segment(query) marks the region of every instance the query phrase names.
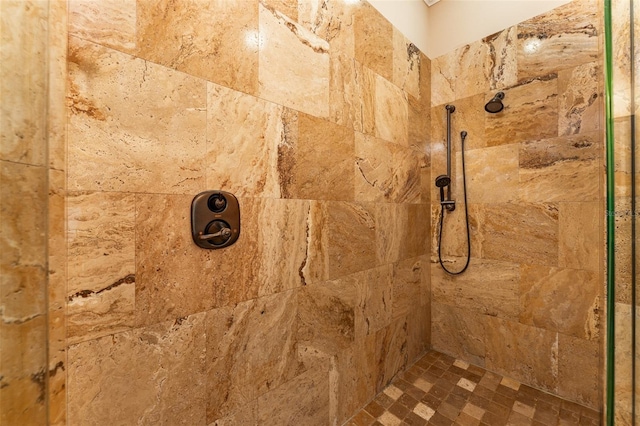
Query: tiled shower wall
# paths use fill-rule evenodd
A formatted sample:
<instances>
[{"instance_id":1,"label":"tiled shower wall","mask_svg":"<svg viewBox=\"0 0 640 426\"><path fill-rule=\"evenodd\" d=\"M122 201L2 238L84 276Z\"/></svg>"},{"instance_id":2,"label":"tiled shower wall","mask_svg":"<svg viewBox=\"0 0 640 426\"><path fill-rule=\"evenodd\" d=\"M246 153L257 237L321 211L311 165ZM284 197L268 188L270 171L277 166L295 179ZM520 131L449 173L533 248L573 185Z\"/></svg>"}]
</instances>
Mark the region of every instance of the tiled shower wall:
<instances>
[{"instance_id":1,"label":"tiled shower wall","mask_svg":"<svg viewBox=\"0 0 640 426\"><path fill-rule=\"evenodd\" d=\"M429 202L428 182L431 96L429 60L367 3L336 1L74 1L69 2L67 214L68 237L67 324L67 362L68 424L306 424L341 424L430 345ZM230 248L214 251L199 250L191 241L189 207L195 193L216 188L237 194L241 205L241 238Z\"/></svg>"},{"instance_id":2,"label":"tiled shower wall","mask_svg":"<svg viewBox=\"0 0 640 426\"><path fill-rule=\"evenodd\" d=\"M453 121L455 196L460 204L453 214L446 214L442 248L447 268L461 270L466 256L459 131L469 132L465 147L472 257L468 271L457 277L446 276L437 262L437 236L440 205L432 182L432 343L434 348L560 396L596 408L601 406L600 354L603 301L602 252L604 231L602 206L603 142L602 106L601 5L597 0L578 0L432 60L432 179L445 172L445 103L456 105ZM505 91L505 110L497 115L484 112L484 104L499 91Z\"/></svg>"},{"instance_id":3,"label":"tiled shower wall","mask_svg":"<svg viewBox=\"0 0 640 426\"><path fill-rule=\"evenodd\" d=\"M633 241L631 231L632 220L631 189L635 179L636 191L640 183L637 172L635 176L631 175L632 170L631 141L633 129L632 116L637 113L637 107L640 103L640 86L637 80L638 71L640 67L640 50L636 42L635 52L631 52L631 21L635 24L634 34L640 34L640 14L636 6L634 10L635 18L632 14L629 1L615 0L611 2L612 11L613 80L613 97L615 180L615 210L607 213L613 215L615 222L615 346L615 407L614 411L616 424L627 425L633 424L632 415L633 393L639 394L637 375L635 388L633 388L632 360L634 344L632 326L632 264L637 261L632 258L631 248L634 243L638 251L638 240ZM635 141L640 140L640 133L636 123L635 130ZM636 81L632 80L632 70L635 70ZM635 161L637 165L638 156L636 147ZM638 419L638 411L636 410L636 423ZM634 92L636 99L630 98Z\"/></svg>"}]
</instances>

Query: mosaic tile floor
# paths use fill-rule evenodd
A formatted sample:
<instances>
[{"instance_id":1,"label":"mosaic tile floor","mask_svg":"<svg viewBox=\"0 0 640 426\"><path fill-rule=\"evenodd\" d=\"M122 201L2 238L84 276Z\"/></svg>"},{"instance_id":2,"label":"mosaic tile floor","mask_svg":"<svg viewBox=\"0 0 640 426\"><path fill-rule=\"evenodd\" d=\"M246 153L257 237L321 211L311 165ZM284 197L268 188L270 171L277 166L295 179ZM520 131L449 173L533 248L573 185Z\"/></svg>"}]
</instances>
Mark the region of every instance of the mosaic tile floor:
<instances>
[{"instance_id":1,"label":"mosaic tile floor","mask_svg":"<svg viewBox=\"0 0 640 426\"><path fill-rule=\"evenodd\" d=\"M600 425L600 414L593 410L532 388L509 378L501 376L432 350L401 375L360 412L347 422L346 426L383 426L425 425L448 426L452 425L475 426L527 425L546 426L575 425Z\"/></svg>"}]
</instances>

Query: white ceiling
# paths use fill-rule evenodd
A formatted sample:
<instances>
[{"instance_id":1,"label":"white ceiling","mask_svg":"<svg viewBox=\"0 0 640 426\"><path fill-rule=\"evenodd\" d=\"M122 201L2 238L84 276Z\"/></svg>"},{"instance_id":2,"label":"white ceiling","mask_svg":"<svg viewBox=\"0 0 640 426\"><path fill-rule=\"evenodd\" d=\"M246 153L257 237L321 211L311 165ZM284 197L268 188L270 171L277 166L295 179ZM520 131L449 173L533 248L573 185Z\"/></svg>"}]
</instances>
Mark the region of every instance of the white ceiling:
<instances>
[{"instance_id":1,"label":"white ceiling","mask_svg":"<svg viewBox=\"0 0 640 426\"><path fill-rule=\"evenodd\" d=\"M422 0L368 0L371 4L383 14L389 21L430 58L438 57L453 50L566 3L572 0L442 0L430 7Z\"/></svg>"}]
</instances>

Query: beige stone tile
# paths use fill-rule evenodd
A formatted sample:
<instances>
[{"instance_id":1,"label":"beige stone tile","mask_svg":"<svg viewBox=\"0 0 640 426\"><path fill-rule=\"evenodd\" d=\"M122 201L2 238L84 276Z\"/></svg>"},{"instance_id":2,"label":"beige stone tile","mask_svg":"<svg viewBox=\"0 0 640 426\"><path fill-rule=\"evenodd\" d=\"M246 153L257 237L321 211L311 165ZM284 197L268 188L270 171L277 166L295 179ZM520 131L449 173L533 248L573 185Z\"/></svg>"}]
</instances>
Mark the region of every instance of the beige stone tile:
<instances>
[{"instance_id":1,"label":"beige stone tile","mask_svg":"<svg viewBox=\"0 0 640 426\"><path fill-rule=\"evenodd\" d=\"M47 340L48 350L48 388L47 400L49 415L49 422L53 425L64 425L66 422L66 397L67 381L66 372L67 348L65 314L64 308L53 311L50 309L48 320L48 336Z\"/></svg>"},{"instance_id":2,"label":"beige stone tile","mask_svg":"<svg viewBox=\"0 0 640 426\"><path fill-rule=\"evenodd\" d=\"M485 366L485 328L486 316L475 313L466 309L445 305L434 300L431 307L432 311L431 319L432 327L432 348L439 351L449 354L479 366ZM458 330L466 330L466 333L459 333Z\"/></svg>"},{"instance_id":3,"label":"beige stone tile","mask_svg":"<svg viewBox=\"0 0 640 426\"><path fill-rule=\"evenodd\" d=\"M368 3L364 3L355 10L354 21L355 59L374 72L388 81L393 81L393 26L372 6Z\"/></svg>"},{"instance_id":4,"label":"beige stone tile","mask_svg":"<svg viewBox=\"0 0 640 426\"><path fill-rule=\"evenodd\" d=\"M448 54L437 57L431 61L431 105L436 106L451 102L456 99L455 86L455 82L457 77L458 67L457 57L452 54Z\"/></svg>"},{"instance_id":5,"label":"beige stone tile","mask_svg":"<svg viewBox=\"0 0 640 426\"><path fill-rule=\"evenodd\" d=\"M212 422L209 422L209 426L255 426L257 423L257 399L246 404L236 412Z\"/></svg>"},{"instance_id":6,"label":"beige stone tile","mask_svg":"<svg viewBox=\"0 0 640 426\"><path fill-rule=\"evenodd\" d=\"M521 309L519 289L520 271L517 264L473 257L471 262L468 271L459 276L452 276L446 273L437 265L432 266L432 297L434 302L465 309L471 312L512 319L517 319ZM457 271L461 268L453 268Z\"/></svg>"},{"instance_id":7,"label":"beige stone tile","mask_svg":"<svg viewBox=\"0 0 640 426\"><path fill-rule=\"evenodd\" d=\"M393 77L391 81L398 87L416 98L420 98L420 55L419 49L404 36L399 30L393 27Z\"/></svg>"},{"instance_id":8,"label":"beige stone tile","mask_svg":"<svg viewBox=\"0 0 640 426\"><path fill-rule=\"evenodd\" d=\"M519 193L519 158L520 148L518 144L499 146L466 151L466 167L468 199L470 203L500 203L517 201Z\"/></svg>"},{"instance_id":9,"label":"beige stone tile","mask_svg":"<svg viewBox=\"0 0 640 426\"><path fill-rule=\"evenodd\" d=\"M632 213L631 206L631 201L629 197L619 198L615 199L614 219L616 230L614 250L615 256L615 277L616 281L615 298L616 302L631 304L632 284L632 266L633 262L631 250L632 245L631 230Z\"/></svg>"},{"instance_id":10,"label":"beige stone tile","mask_svg":"<svg viewBox=\"0 0 640 426\"><path fill-rule=\"evenodd\" d=\"M209 84L207 103L207 154L203 161L206 165L207 187L223 189L233 193L237 196L249 196L280 197L280 179L284 178L278 175L278 153L280 148L286 149L290 142L285 127L284 107L214 84Z\"/></svg>"},{"instance_id":11,"label":"beige stone tile","mask_svg":"<svg viewBox=\"0 0 640 426\"><path fill-rule=\"evenodd\" d=\"M519 80L545 75L555 71L594 61L598 58L600 23L598 2L594 0L577 0L559 7L517 25L518 31L518 76Z\"/></svg>"},{"instance_id":12,"label":"beige stone tile","mask_svg":"<svg viewBox=\"0 0 640 426\"><path fill-rule=\"evenodd\" d=\"M431 124L430 113L430 106L425 106L421 100L410 95L408 97L408 121L409 125L408 138L408 143L410 147L428 156L429 155L431 140L431 133L430 128Z\"/></svg>"},{"instance_id":13,"label":"beige stone tile","mask_svg":"<svg viewBox=\"0 0 640 426\"><path fill-rule=\"evenodd\" d=\"M48 119L47 125L48 141L48 161L50 169L66 170L67 152L67 116L66 89L68 72L67 68L68 42L68 2L64 1L49 2L48 43L49 66L48 73L48 109L47 113ZM57 423L56 419L51 418L52 423Z\"/></svg>"},{"instance_id":14,"label":"beige stone tile","mask_svg":"<svg viewBox=\"0 0 640 426\"><path fill-rule=\"evenodd\" d=\"M2 205L0 209L0 269L2 276L0 283L0 299L2 303L2 318L9 323L20 322L46 313L47 273L47 209L47 171L44 167L27 165L0 160L0 180L2 184Z\"/></svg>"},{"instance_id":15,"label":"beige stone tile","mask_svg":"<svg viewBox=\"0 0 640 426\"><path fill-rule=\"evenodd\" d=\"M0 392L2 399L3 409L0 415L0 420L5 424L38 424L45 420L46 410L46 388L45 377L47 370L47 320L46 315L37 315L26 320L12 318L3 313L0 324L0 345L3 349L2 368L2 388Z\"/></svg>"},{"instance_id":16,"label":"beige stone tile","mask_svg":"<svg viewBox=\"0 0 640 426\"><path fill-rule=\"evenodd\" d=\"M330 371L330 419L338 424L343 424L369 401L375 396L377 367L375 363L375 333L363 339L358 340L348 348L339 352L335 358Z\"/></svg>"},{"instance_id":17,"label":"beige stone tile","mask_svg":"<svg viewBox=\"0 0 640 426\"><path fill-rule=\"evenodd\" d=\"M517 46L517 26L512 26L502 31L488 36L483 39L483 43L487 46L488 52L486 62L486 72L488 76L491 90L501 89L515 85L518 79Z\"/></svg>"},{"instance_id":18,"label":"beige stone tile","mask_svg":"<svg viewBox=\"0 0 640 426\"><path fill-rule=\"evenodd\" d=\"M495 114L485 114L485 136L487 146L492 146L516 143L531 140L550 138L558 136L558 83L557 74L550 74L538 78L522 81L516 86L504 90L505 96L503 102L505 107L502 112ZM485 102L489 101L496 94L488 91L485 95Z\"/></svg>"},{"instance_id":19,"label":"beige stone tile","mask_svg":"<svg viewBox=\"0 0 640 426\"><path fill-rule=\"evenodd\" d=\"M411 313L420 306L426 304L427 301L422 301L423 295L423 282L429 266L424 257L417 257L401 261L394 264L392 284L392 310L393 318L397 318L405 316Z\"/></svg>"},{"instance_id":20,"label":"beige stone tile","mask_svg":"<svg viewBox=\"0 0 640 426\"><path fill-rule=\"evenodd\" d=\"M464 205L459 198L454 212L444 211L444 223L442 233L440 223L442 212L440 204L432 203L431 223L431 253L437 261L438 247L445 262L455 266L456 270L461 269L464 265L468 250L467 235ZM483 242L486 236L483 230L484 226L485 206L481 204L470 204L468 208L471 245L471 256L475 257L483 253ZM453 259L448 257L458 257L461 259Z\"/></svg>"},{"instance_id":21,"label":"beige stone tile","mask_svg":"<svg viewBox=\"0 0 640 426\"><path fill-rule=\"evenodd\" d=\"M558 87L559 97L558 102L559 124L559 135L566 135L599 131L602 127L603 95L598 86L604 79L602 68L598 62L592 62L558 72Z\"/></svg>"},{"instance_id":22,"label":"beige stone tile","mask_svg":"<svg viewBox=\"0 0 640 426\"><path fill-rule=\"evenodd\" d=\"M258 26L258 2L249 0L204 2L196 0L184 1L176 4L169 0L162 0L158 2L139 1L136 8L137 22L136 26L137 44L136 55L144 59L170 67L197 77L247 93L256 94L258 90L258 59L263 39ZM157 31L160 25L164 31Z\"/></svg>"},{"instance_id":23,"label":"beige stone tile","mask_svg":"<svg viewBox=\"0 0 640 426\"><path fill-rule=\"evenodd\" d=\"M67 227L69 253L68 257L67 306L67 337L72 344L131 328L134 324L135 300L135 196L131 194L115 193L73 193L68 196L67 203L68 210Z\"/></svg>"},{"instance_id":24,"label":"beige stone tile","mask_svg":"<svg viewBox=\"0 0 640 426\"><path fill-rule=\"evenodd\" d=\"M68 2L69 18L69 34L85 40L94 42L127 53L135 53L137 45L136 33L137 21L137 0L109 0L98 2L94 0L72 0Z\"/></svg>"},{"instance_id":25,"label":"beige stone tile","mask_svg":"<svg viewBox=\"0 0 640 426\"><path fill-rule=\"evenodd\" d=\"M415 307L407 314L407 352L409 363L410 364L418 360L431 346L431 306L427 299L427 303L420 306L414 302Z\"/></svg>"},{"instance_id":26,"label":"beige stone tile","mask_svg":"<svg viewBox=\"0 0 640 426\"><path fill-rule=\"evenodd\" d=\"M349 346L354 342L356 334L356 321L362 321L361 307L359 302L361 297L357 279L350 279L347 278L305 286L299 291L298 308L297 340L304 343L308 347L313 347L325 353L334 355ZM359 273L357 278L364 278L365 273ZM357 324L362 327L365 324Z\"/></svg>"},{"instance_id":27,"label":"beige stone tile","mask_svg":"<svg viewBox=\"0 0 640 426\"><path fill-rule=\"evenodd\" d=\"M615 303L615 351L614 356L616 361L614 373L614 394L616 395L614 409L614 413L616 413L616 424L632 425L631 416L633 400L632 397L634 391L633 386L632 359L633 335L631 332L631 327L632 310L630 305L625 303Z\"/></svg>"},{"instance_id":28,"label":"beige stone tile","mask_svg":"<svg viewBox=\"0 0 640 426\"><path fill-rule=\"evenodd\" d=\"M2 142L0 146L0 160L5 160L36 165L45 165L47 136L47 114L48 94L47 89L48 61L47 31L48 25L48 4L34 1L3 1L0 7L1 22L0 38L1 42L0 87L3 101L0 107L0 127L2 131Z\"/></svg>"},{"instance_id":29,"label":"beige stone tile","mask_svg":"<svg viewBox=\"0 0 640 426\"><path fill-rule=\"evenodd\" d=\"M378 419L378 423L379 422L384 426L399 426L402 424L402 420L390 412L389 411L385 411Z\"/></svg>"},{"instance_id":30,"label":"beige stone tile","mask_svg":"<svg viewBox=\"0 0 640 426\"><path fill-rule=\"evenodd\" d=\"M259 50L259 84L258 93L261 98L322 118L329 118L329 81L330 75L329 44L325 41L279 12L259 5L260 25L260 38L262 45Z\"/></svg>"},{"instance_id":31,"label":"beige stone tile","mask_svg":"<svg viewBox=\"0 0 640 426\"><path fill-rule=\"evenodd\" d=\"M490 259L556 266L558 261L558 208L556 203L506 203L504 204L486 205L480 229L482 241L482 257Z\"/></svg>"},{"instance_id":32,"label":"beige stone tile","mask_svg":"<svg viewBox=\"0 0 640 426\"><path fill-rule=\"evenodd\" d=\"M457 65L454 87L455 98L458 99L485 92L490 89L489 71L486 65L488 61L489 48L481 39L470 44L468 44L456 50L453 54L456 59Z\"/></svg>"},{"instance_id":33,"label":"beige stone tile","mask_svg":"<svg viewBox=\"0 0 640 426\"><path fill-rule=\"evenodd\" d=\"M363 132L367 134L375 134L375 86L376 74L356 61L350 56L343 54L332 53L330 64L330 112L329 119L337 124L351 128L359 132Z\"/></svg>"},{"instance_id":34,"label":"beige stone tile","mask_svg":"<svg viewBox=\"0 0 640 426\"><path fill-rule=\"evenodd\" d=\"M69 347L68 391L69 405L68 420L70 424L103 425L112 424L181 424L205 424L205 313L184 318L124 332L73 345ZM114 404L119 408L115 411Z\"/></svg>"},{"instance_id":35,"label":"beige stone tile","mask_svg":"<svg viewBox=\"0 0 640 426\"><path fill-rule=\"evenodd\" d=\"M373 205L367 204L340 202L336 202L326 207L328 211L325 232L328 232L328 252L329 278L333 279L376 266L376 248L374 243L376 234L375 225L375 210Z\"/></svg>"},{"instance_id":36,"label":"beige stone tile","mask_svg":"<svg viewBox=\"0 0 640 426\"><path fill-rule=\"evenodd\" d=\"M599 271L601 267L599 259L601 242L603 237L599 230L599 217L600 205L598 201L593 202L559 203L559 250L559 256L558 265L561 267L586 270L595 272Z\"/></svg>"},{"instance_id":37,"label":"beige stone tile","mask_svg":"<svg viewBox=\"0 0 640 426\"><path fill-rule=\"evenodd\" d=\"M355 133L355 200L360 201L383 201L399 203L414 203L420 201L421 181L421 169L426 165L426 156L409 148L405 148L389 142L359 133Z\"/></svg>"},{"instance_id":38,"label":"beige stone tile","mask_svg":"<svg viewBox=\"0 0 640 426\"><path fill-rule=\"evenodd\" d=\"M629 116L619 117L614 119L614 148L615 146L614 166L615 174L614 179L615 197L631 197L631 188L633 181L631 173L631 166L632 162L631 147L630 143L632 139L631 119Z\"/></svg>"},{"instance_id":39,"label":"beige stone tile","mask_svg":"<svg viewBox=\"0 0 640 426\"><path fill-rule=\"evenodd\" d=\"M408 104L408 98L406 94L384 78L377 76L376 78L375 101L375 135L379 138L401 145L408 146L409 125L408 120L409 111Z\"/></svg>"},{"instance_id":40,"label":"beige stone tile","mask_svg":"<svg viewBox=\"0 0 640 426\"><path fill-rule=\"evenodd\" d=\"M557 389L558 379L558 342L557 333L507 320L495 317L488 317L485 324L486 368L497 373L510 376L533 387L555 393Z\"/></svg>"},{"instance_id":41,"label":"beige stone tile","mask_svg":"<svg viewBox=\"0 0 640 426\"><path fill-rule=\"evenodd\" d=\"M301 17L299 11L300 5L298 0L259 0L260 4L266 8L270 10L276 11L286 16L292 20L292 21L299 22Z\"/></svg>"},{"instance_id":42,"label":"beige stone tile","mask_svg":"<svg viewBox=\"0 0 640 426\"><path fill-rule=\"evenodd\" d=\"M292 130L292 137L285 136L285 143L279 148L278 171L280 177L282 196L288 198L297 198L319 200L340 200L349 201L354 199L354 172L355 144L353 131L325 120L304 114L300 114L295 122L296 117L291 117L285 120L285 129L288 125ZM296 126L298 130L296 138Z\"/></svg>"},{"instance_id":43,"label":"beige stone tile","mask_svg":"<svg viewBox=\"0 0 640 426\"><path fill-rule=\"evenodd\" d=\"M630 72L633 66L631 62L633 57L630 44L631 40L630 33L630 3L626 2L611 2L612 24L612 50L613 62L612 77L614 82L612 95L613 101L613 116L616 118L627 116L632 114L632 105L631 92L632 84Z\"/></svg>"},{"instance_id":44,"label":"beige stone tile","mask_svg":"<svg viewBox=\"0 0 640 426\"><path fill-rule=\"evenodd\" d=\"M521 307L520 322L526 324L551 331L555 331L579 338L597 340L599 336L600 313L602 309L597 274L587 271L541 266L521 265L520 302Z\"/></svg>"},{"instance_id":45,"label":"beige stone tile","mask_svg":"<svg viewBox=\"0 0 640 426\"><path fill-rule=\"evenodd\" d=\"M376 391L380 392L388 385L398 372L402 371L407 366L409 361L408 357L407 332L408 327L406 318L399 318L380 330L376 334L376 362L378 366L377 383Z\"/></svg>"},{"instance_id":46,"label":"beige stone tile","mask_svg":"<svg viewBox=\"0 0 640 426\"><path fill-rule=\"evenodd\" d=\"M599 394L601 386L599 369L600 359L599 343L595 341L589 341L559 334L558 349L558 394L563 397L594 409L600 409L600 398Z\"/></svg>"},{"instance_id":47,"label":"beige stone tile","mask_svg":"<svg viewBox=\"0 0 640 426\"><path fill-rule=\"evenodd\" d=\"M537 141L523 144L520 148L519 159L520 200L531 202L580 201L595 201L600 195L599 189L600 183L599 171L600 167L601 133L593 133L584 134Z\"/></svg>"},{"instance_id":48,"label":"beige stone tile","mask_svg":"<svg viewBox=\"0 0 640 426\"><path fill-rule=\"evenodd\" d=\"M297 294L295 289L275 295L268 296L240 303L235 306L215 309L206 313L206 332L207 348L206 355L207 421L212 421L238 411L248 403L290 380L300 373L300 367L297 358L297 343L294 337L297 312Z\"/></svg>"},{"instance_id":49,"label":"beige stone tile","mask_svg":"<svg viewBox=\"0 0 640 426\"><path fill-rule=\"evenodd\" d=\"M355 40L354 25L354 17L360 7L368 7L362 2L353 2L335 1L327 2L323 0L307 0L303 1L298 1L298 21L301 25L329 43L331 47L331 52L344 54L354 59Z\"/></svg>"},{"instance_id":50,"label":"beige stone tile","mask_svg":"<svg viewBox=\"0 0 640 426\"><path fill-rule=\"evenodd\" d=\"M258 424L291 424L320 425L329 424L329 375L327 371L317 370L309 370L279 387L275 388L258 399Z\"/></svg>"},{"instance_id":51,"label":"beige stone tile","mask_svg":"<svg viewBox=\"0 0 640 426\"><path fill-rule=\"evenodd\" d=\"M206 122L206 84L202 80L72 37L70 41L69 64L70 79L68 88L69 114L69 190L105 190L126 192L145 191L172 193L193 192L204 185L204 165ZM97 162L101 167L90 167Z\"/></svg>"}]
</instances>

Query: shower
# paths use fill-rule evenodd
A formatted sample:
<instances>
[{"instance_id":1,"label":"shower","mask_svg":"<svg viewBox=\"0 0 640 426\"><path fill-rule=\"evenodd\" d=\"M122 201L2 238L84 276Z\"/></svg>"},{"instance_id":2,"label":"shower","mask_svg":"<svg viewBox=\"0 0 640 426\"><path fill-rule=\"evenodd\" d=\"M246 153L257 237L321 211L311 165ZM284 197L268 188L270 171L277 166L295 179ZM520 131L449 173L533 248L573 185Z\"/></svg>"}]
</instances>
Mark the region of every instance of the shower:
<instances>
[{"instance_id":1,"label":"shower","mask_svg":"<svg viewBox=\"0 0 640 426\"><path fill-rule=\"evenodd\" d=\"M490 113L497 113L501 112L504 108L502 101L504 98L504 92L498 92L485 106L485 111L489 112Z\"/></svg>"},{"instance_id":2,"label":"shower","mask_svg":"<svg viewBox=\"0 0 640 426\"><path fill-rule=\"evenodd\" d=\"M441 209L439 221L438 242L438 259L441 266L445 272L451 275L458 275L463 273L469 266L471 255L470 232L467 197L466 178L464 151L464 145L467 135L466 131L460 132L461 142L462 168L463 188L467 245L467 259L465 265L461 270L456 272L447 269L442 260L442 237L444 230L444 222L445 210L452 213L455 209L455 200L451 200L451 152L452 148L451 133L451 117L455 110L455 106L451 105L446 105L447 137L447 174L438 176L435 180L435 185L439 188ZM446 197L445 194L445 186L446 188Z\"/></svg>"}]
</instances>

